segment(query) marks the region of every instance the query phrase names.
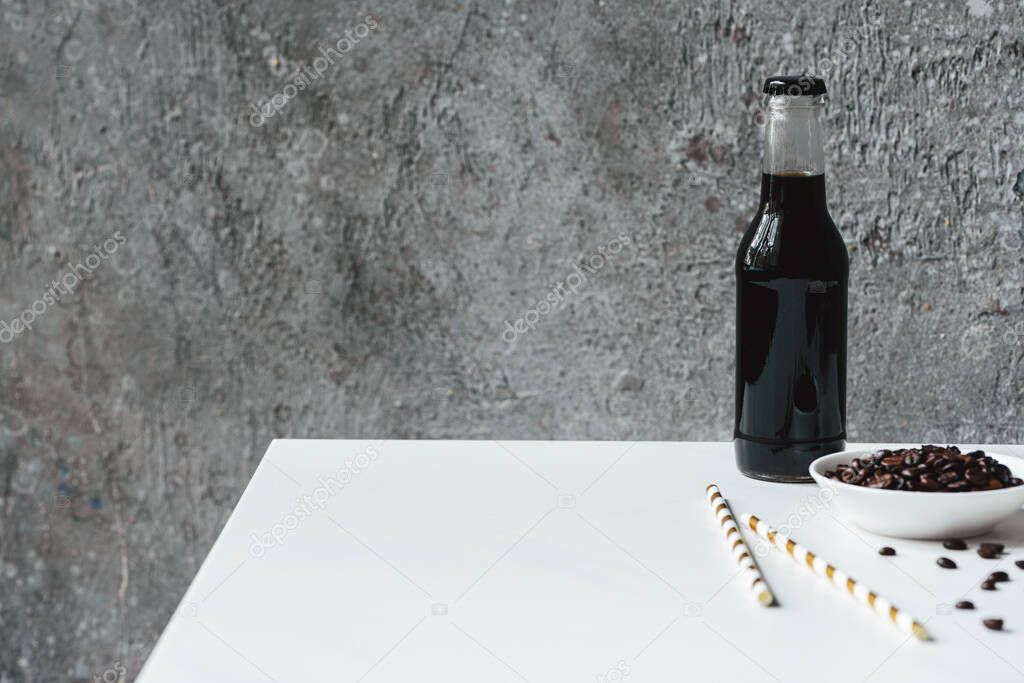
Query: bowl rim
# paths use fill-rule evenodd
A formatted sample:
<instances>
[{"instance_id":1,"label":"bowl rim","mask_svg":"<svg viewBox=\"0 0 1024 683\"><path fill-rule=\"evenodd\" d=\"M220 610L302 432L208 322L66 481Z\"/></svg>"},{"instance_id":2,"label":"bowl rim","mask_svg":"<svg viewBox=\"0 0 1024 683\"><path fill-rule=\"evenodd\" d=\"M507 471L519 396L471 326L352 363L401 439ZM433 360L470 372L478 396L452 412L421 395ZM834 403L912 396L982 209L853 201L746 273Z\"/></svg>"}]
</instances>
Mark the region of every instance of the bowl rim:
<instances>
[{"instance_id":1,"label":"bowl rim","mask_svg":"<svg viewBox=\"0 0 1024 683\"><path fill-rule=\"evenodd\" d=\"M887 449L884 447L876 448L860 448L836 452L819 457L810 463L807 469L819 487L827 486L840 490L853 490L867 494L874 495L879 494L892 496L896 495L908 497L930 495L938 493L955 495L959 499L968 496L983 496L1006 495L1014 492L1024 494L1024 485L991 490L958 492L934 491L906 491L874 488L852 484L825 477L823 472L817 471L824 461L842 456L847 456L847 463L856 457ZM1024 471L1024 458L992 451L984 450L985 454L1004 464L1003 459L1015 461L1014 471Z\"/></svg>"}]
</instances>

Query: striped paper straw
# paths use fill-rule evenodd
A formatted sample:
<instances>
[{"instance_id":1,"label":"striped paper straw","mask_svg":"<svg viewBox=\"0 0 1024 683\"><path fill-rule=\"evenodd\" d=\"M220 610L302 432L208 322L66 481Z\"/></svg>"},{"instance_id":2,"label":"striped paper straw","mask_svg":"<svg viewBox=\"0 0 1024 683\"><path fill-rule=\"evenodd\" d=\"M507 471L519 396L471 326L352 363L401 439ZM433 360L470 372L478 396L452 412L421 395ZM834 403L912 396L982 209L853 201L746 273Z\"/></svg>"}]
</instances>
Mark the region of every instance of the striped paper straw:
<instances>
[{"instance_id":1,"label":"striped paper straw","mask_svg":"<svg viewBox=\"0 0 1024 683\"><path fill-rule=\"evenodd\" d=\"M712 511L720 525L724 530L726 543L743 574L751 592L762 605L769 606L775 604L775 598L760 572L755 561L738 528L727 502L716 485L710 484L705 488Z\"/></svg>"},{"instance_id":2,"label":"striped paper straw","mask_svg":"<svg viewBox=\"0 0 1024 683\"><path fill-rule=\"evenodd\" d=\"M867 606L881 616L887 617L902 630L911 632L921 640L929 640L929 635L921 624L887 600L824 560L786 535L779 532L755 516L745 512L742 516L742 524L751 529L770 543L789 554L793 559L805 566L840 590L844 589L858 602Z\"/></svg>"}]
</instances>

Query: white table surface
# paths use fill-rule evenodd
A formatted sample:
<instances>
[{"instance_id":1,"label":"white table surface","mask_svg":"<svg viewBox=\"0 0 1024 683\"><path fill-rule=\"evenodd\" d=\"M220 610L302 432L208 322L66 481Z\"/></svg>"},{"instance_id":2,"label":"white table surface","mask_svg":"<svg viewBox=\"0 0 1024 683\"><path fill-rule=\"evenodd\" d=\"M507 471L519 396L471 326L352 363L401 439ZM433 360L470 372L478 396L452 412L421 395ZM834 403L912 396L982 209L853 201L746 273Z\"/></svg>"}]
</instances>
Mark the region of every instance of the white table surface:
<instances>
[{"instance_id":1,"label":"white table surface","mask_svg":"<svg viewBox=\"0 0 1024 683\"><path fill-rule=\"evenodd\" d=\"M473 682L766 681L807 682L1006 681L1024 679L1024 572L1012 564L1024 556L1024 512L999 526L991 538L1009 545L1004 560L983 560L973 551L944 551L938 543L885 539L860 530L825 509L805 514L816 486L769 484L745 478L735 470L729 443L276 440L268 451L137 680L148 683L460 681ZM748 510L779 526L795 512L794 537L924 622L936 640L924 643L909 637L775 550L759 561L781 604L773 609L758 606L739 580L702 492L710 481L719 484L737 516ZM316 490L368 446L378 455L342 487ZM288 522L282 542L253 557L253 540ZM977 589L981 579L1000 568L1014 579L993 593ZM300 521L295 512L306 495L324 500L323 507ZM981 625L982 616L1004 617L1008 631L990 632ZM949 610L950 605L965 597L977 603L976 611ZM956 559L958 570L940 569L934 561L941 554ZM1024 447L982 446L989 450L1024 456ZM881 545L893 545L899 553L891 559L876 555Z\"/></svg>"}]
</instances>

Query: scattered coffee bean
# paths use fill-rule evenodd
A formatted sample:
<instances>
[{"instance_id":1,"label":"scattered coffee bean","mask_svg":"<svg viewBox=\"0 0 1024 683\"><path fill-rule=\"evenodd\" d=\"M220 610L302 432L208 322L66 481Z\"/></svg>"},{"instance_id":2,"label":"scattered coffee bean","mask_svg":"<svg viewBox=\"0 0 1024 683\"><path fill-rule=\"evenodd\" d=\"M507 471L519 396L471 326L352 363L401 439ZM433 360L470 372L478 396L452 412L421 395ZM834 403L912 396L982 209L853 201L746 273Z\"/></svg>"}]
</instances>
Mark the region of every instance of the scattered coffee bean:
<instances>
[{"instance_id":1,"label":"scattered coffee bean","mask_svg":"<svg viewBox=\"0 0 1024 683\"><path fill-rule=\"evenodd\" d=\"M1003 571L997 571L990 574L989 579L995 582L1002 582L1009 581L1009 577L1007 573Z\"/></svg>"},{"instance_id":2,"label":"scattered coffee bean","mask_svg":"<svg viewBox=\"0 0 1024 683\"><path fill-rule=\"evenodd\" d=\"M981 543L979 548L985 548L990 550L997 554L1001 554L1005 548L1004 544L998 543Z\"/></svg>"},{"instance_id":3,"label":"scattered coffee bean","mask_svg":"<svg viewBox=\"0 0 1024 683\"><path fill-rule=\"evenodd\" d=\"M826 477L853 485L904 491L917 491L964 492L989 490L1024 485L1020 479L1013 477L1009 469L981 451L963 453L955 446L924 445L918 448L878 451L867 457L854 459L848 464L838 464L834 470L826 472Z\"/></svg>"},{"instance_id":4,"label":"scattered coffee bean","mask_svg":"<svg viewBox=\"0 0 1024 683\"><path fill-rule=\"evenodd\" d=\"M1018 560L1014 562L1016 566L1021 569L1024 569L1024 560Z\"/></svg>"},{"instance_id":5,"label":"scattered coffee bean","mask_svg":"<svg viewBox=\"0 0 1024 683\"><path fill-rule=\"evenodd\" d=\"M964 600L956 603L955 607L958 609L962 609L971 610L975 609L974 604L970 601Z\"/></svg>"},{"instance_id":6,"label":"scattered coffee bean","mask_svg":"<svg viewBox=\"0 0 1024 683\"><path fill-rule=\"evenodd\" d=\"M993 549L984 546L984 545L977 550L978 555L985 559L994 559L998 557L999 553Z\"/></svg>"},{"instance_id":7,"label":"scattered coffee bean","mask_svg":"<svg viewBox=\"0 0 1024 683\"><path fill-rule=\"evenodd\" d=\"M891 547L886 546L879 549L878 553L883 556L894 556L897 552Z\"/></svg>"},{"instance_id":8,"label":"scattered coffee bean","mask_svg":"<svg viewBox=\"0 0 1024 683\"><path fill-rule=\"evenodd\" d=\"M950 559L945 557L940 557L935 561L939 566L943 568L952 569L957 567L956 563Z\"/></svg>"},{"instance_id":9,"label":"scattered coffee bean","mask_svg":"<svg viewBox=\"0 0 1024 683\"><path fill-rule=\"evenodd\" d=\"M987 579L983 581L980 587L984 590L996 590L996 582L991 579Z\"/></svg>"},{"instance_id":10,"label":"scattered coffee bean","mask_svg":"<svg viewBox=\"0 0 1024 683\"><path fill-rule=\"evenodd\" d=\"M950 550L963 550L967 549L967 545L964 540L958 539L949 539L943 542L943 547Z\"/></svg>"},{"instance_id":11,"label":"scattered coffee bean","mask_svg":"<svg viewBox=\"0 0 1024 683\"><path fill-rule=\"evenodd\" d=\"M990 630L1002 630L1003 626L1003 619L998 619L993 618L991 619L984 619L982 623Z\"/></svg>"}]
</instances>

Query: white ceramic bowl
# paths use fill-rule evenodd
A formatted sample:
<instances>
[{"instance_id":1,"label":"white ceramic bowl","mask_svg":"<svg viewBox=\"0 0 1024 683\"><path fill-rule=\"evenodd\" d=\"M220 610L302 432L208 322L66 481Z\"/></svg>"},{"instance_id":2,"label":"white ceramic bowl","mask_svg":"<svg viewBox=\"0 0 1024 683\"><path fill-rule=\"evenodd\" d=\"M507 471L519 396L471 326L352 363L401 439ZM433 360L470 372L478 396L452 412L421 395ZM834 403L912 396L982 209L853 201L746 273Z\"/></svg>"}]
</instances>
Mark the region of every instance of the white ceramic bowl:
<instances>
[{"instance_id":1,"label":"white ceramic bowl","mask_svg":"<svg viewBox=\"0 0 1024 683\"><path fill-rule=\"evenodd\" d=\"M826 471L834 470L837 464L848 464L855 458L867 456L878 449L845 451L818 458L810 464L809 472L821 488L831 490L834 494L831 501L838 513L868 531L887 536L915 539L964 538L986 534L996 525L1020 510L1024 502L1024 486L977 492L916 492L879 489L849 484L825 476ZM1016 478L1024 478L1024 459L986 451L987 455L1010 468Z\"/></svg>"}]
</instances>

